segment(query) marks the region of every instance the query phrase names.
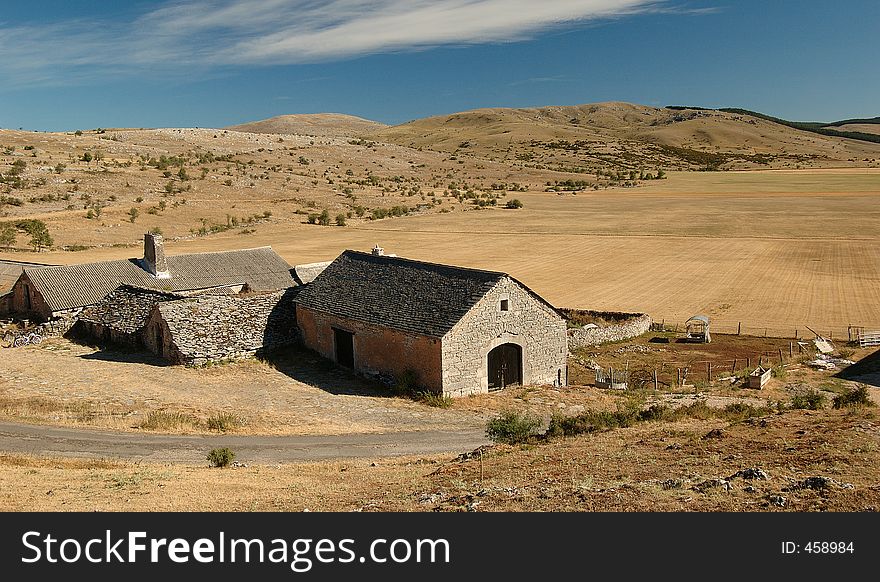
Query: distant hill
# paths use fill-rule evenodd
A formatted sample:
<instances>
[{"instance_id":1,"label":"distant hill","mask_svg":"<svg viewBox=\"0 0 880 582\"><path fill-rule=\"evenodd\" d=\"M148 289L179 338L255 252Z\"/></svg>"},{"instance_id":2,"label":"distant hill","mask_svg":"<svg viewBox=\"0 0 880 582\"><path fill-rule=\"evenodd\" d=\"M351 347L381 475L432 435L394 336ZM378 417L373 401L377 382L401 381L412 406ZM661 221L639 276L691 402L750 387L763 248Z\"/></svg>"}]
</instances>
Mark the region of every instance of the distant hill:
<instances>
[{"instance_id":1,"label":"distant hill","mask_svg":"<svg viewBox=\"0 0 880 582\"><path fill-rule=\"evenodd\" d=\"M296 114L279 116L264 120L237 125L225 129L250 133L275 134L290 134L311 135L325 137L356 137L383 129L386 125L351 115L330 113L320 114Z\"/></svg>"},{"instance_id":2,"label":"distant hill","mask_svg":"<svg viewBox=\"0 0 880 582\"><path fill-rule=\"evenodd\" d=\"M795 129L831 136L880 143L880 127L870 132L846 129L855 125L872 127L876 124L880 124L880 118L860 119L845 120L831 123L813 122L802 122L790 121L743 109L733 108L724 108L719 111L749 115L777 123Z\"/></svg>"},{"instance_id":3,"label":"distant hill","mask_svg":"<svg viewBox=\"0 0 880 582\"><path fill-rule=\"evenodd\" d=\"M815 166L831 165L880 158L880 144L844 139L831 131L808 133L769 117L742 110L715 110L700 108L657 108L619 102L607 102L584 105L515 109L509 108L482 109L416 120L401 125L380 129L370 134L373 139L404 145L466 155L470 154L505 160L519 160L528 165L568 171L580 168L649 168L658 166L697 169Z\"/></svg>"}]
</instances>

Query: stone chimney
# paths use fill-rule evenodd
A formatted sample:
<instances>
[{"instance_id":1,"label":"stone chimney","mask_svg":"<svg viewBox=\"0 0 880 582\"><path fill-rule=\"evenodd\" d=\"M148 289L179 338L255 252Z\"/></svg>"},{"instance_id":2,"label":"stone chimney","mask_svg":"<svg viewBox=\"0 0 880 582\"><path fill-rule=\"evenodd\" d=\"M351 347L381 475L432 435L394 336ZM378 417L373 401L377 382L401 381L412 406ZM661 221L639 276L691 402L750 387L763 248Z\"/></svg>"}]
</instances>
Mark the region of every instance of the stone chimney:
<instances>
[{"instance_id":1,"label":"stone chimney","mask_svg":"<svg viewBox=\"0 0 880 582\"><path fill-rule=\"evenodd\" d=\"M385 254L384 249L377 244L372 248L371 254L375 256L382 256Z\"/></svg>"},{"instance_id":2,"label":"stone chimney","mask_svg":"<svg viewBox=\"0 0 880 582\"><path fill-rule=\"evenodd\" d=\"M164 244L162 236L158 234L145 233L144 238L144 265L147 271L157 278L169 278L170 276L164 249Z\"/></svg>"}]
</instances>

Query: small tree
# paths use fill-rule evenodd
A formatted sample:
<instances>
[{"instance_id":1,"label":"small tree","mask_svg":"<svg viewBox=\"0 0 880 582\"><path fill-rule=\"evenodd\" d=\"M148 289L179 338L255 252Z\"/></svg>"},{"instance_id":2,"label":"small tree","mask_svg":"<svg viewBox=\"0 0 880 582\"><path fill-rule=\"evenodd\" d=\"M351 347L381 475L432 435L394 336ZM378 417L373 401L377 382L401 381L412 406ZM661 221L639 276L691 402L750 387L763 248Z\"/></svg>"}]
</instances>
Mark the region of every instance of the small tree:
<instances>
[{"instance_id":1,"label":"small tree","mask_svg":"<svg viewBox=\"0 0 880 582\"><path fill-rule=\"evenodd\" d=\"M346 226L346 215L344 214L338 214L336 217L336 225L339 226Z\"/></svg>"},{"instance_id":2,"label":"small tree","mask_svg":"<svg viewBox=\"0 0 880 582\"><path fill-rule=\"evenodd\" d=\"M14 246L16 242L17 234L15 227L10 224L3 224L0 228L0 246L10 248Z\"/></svg>"},{"instance_id":3,"label":"small tree","mask_svg":"<svg viewBox=\"0 0 880 582\"><path fill-rule=\"evenodd\" d=\"M138 217L140 213L138 209L133 207L128 212L130 223L134 223Z\"/></svg>"},{"instance_id":4,"label":"small tree","mask_svg":"<svg viewBox=\"0 0 880 582\"><path fill-rule=\"evenodd\" d=\"M32 230L30 243L34 250L38 252L42 251L44 248L48 248L55 244L45 224L41 223Z\"/></svg>"},{"instance_id":5,"label":"small tree","mask_svg":"<svg viewBox=\"0 0 880 582\"><path fill-rule=\"evenodd\" d=\"M330 217L329 213L327 209L324 209L320 215L318 221L319 219L319 224L323 226L329 226L330 224Z\"/></svg>"},{"instance_id":6,"label":"small tree","mask_svg":"<svg viewBox=\"0 0 880 582\"><path fill-rule=\"evenodd\" d=\"M91 153L87 151L82 155L81 160L87 163L89 163L92 161L93 157Z\"/></svg>"},{"instance_id":7,"label":"small tree","mask_svg":"<svg viewBox=\"0 0 880 582\"><path fill-rule=\"evenodd\" d=\"M513 200L509 200L506 204L506 208L511 209L519 209L523 207L523 203L518 199L511 199Z\"/></svg>"}]
</instances>

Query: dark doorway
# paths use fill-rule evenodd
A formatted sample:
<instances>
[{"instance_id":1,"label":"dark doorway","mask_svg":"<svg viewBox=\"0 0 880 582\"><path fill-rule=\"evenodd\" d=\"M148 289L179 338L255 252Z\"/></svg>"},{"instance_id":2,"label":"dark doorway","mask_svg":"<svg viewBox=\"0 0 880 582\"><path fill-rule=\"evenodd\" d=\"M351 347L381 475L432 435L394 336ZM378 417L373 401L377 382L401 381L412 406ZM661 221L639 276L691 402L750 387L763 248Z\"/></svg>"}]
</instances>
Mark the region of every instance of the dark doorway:
<instances>
[{"instance_id":1,"label":"dark doorway","mask_svg":"<svg viewBox=\"0 0 880 582\"><path fill-rule=\"evenodd\" d=\"M353 333L346 331L334 328L335 351L337 363L348 368L354 368Z\"/></svg>"},{"instance_id":2,"label":"dark doorway","mask_svg":"<svg viewBox=\"0 0 880 582\"><path fill-rule=\"evenodd\" d=\"M520 346L515 344L503 344L488 352L488 390L499 390L511 385L517 385L522 383L522 350Z\"/></svg>"}]
</instances>

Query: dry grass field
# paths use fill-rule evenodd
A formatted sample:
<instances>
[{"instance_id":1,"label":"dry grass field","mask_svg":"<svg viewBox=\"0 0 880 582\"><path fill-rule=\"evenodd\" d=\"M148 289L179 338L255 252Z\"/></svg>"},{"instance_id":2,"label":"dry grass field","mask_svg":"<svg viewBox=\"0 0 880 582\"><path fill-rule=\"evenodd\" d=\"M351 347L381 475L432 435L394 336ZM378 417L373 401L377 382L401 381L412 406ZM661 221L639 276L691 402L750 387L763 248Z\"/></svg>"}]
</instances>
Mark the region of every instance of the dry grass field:
<instances>
[{"instance_id":1,"label":"dry grass field","mask_svg":"<svg viewBox=\"0 0 880 582\"><path fill-rule=\"evenodd\" d=\"M251 465L222 469L194 466L0 455L0 511L305 511L654 511L876 511L880 504L880 438L876 414L870 409L857 410L789 411L740 422L717 420L691 420L675 423L654 422L535 445L499 445L466 459L447 456L270 465ZM737 472L758 468L766 479L737 476Z\"/></svg>"},{"instance_id":2,"label":"dry grass field","mask_svg":"<svg viewBox=\"0 0 880 582\"><path fill-rule=\"evenodd\" d=\"M880 327L880 183L880 170L870 169L671 173L668 179L648 182L638 187L563 194L536 192L512 193L526 205L520 211L497 208L479 210L453 201L458 211L353 223L345 227L325 227L303 224L300 216L283 218L281 211L246 237L235 231L169 241L169 252L176 253L270 245L293 264L331 259L346 248L367 249L378 243L393 253L413 258L509 272L557 305L569 307L647 312L657 319L680 322L697 312L709 314L720 328L729 331L742 321L749 332L792 336L796 327L805 335L805 326L841 337L849 324ZM125 248L103 247L80 252L2 253L0 258L65 263L134 256L141 251L136 246ZM122 239L134 243L136 232Z\"/></svg>"},{"instance_id":3,"label":"dry grass field","mask_svg":"<svg viewBox=\"0 0 880 582\"><path fill-rule=\"evenodd\" d=\"M293 265L331 259L347 248L366 250L375 244L404 257L509 272L557 306L648 313L657 320L681 324L695 312L711 315L715 333L734 331L740 321L747 335L810 336L807 326L840 339L848 325L880 326L880 145L808 134L735 114L678 112L613 103L571 108L477 111L382 128L363 120L314 115L279 118L232 129L105 129L60 135L0 130L0 224L44 220L55 240L51 249L33 253L22 231L13 247L0 249L0 259L66 264L139 256L143 231L159 228L172 254L270 245ZM322 510L863 510L879 506L880 477L875 468L880 442L874 409L831 410L769 412L755 419L689 418L673 422L647 422L595 434L520 446L499 445L485 452L483 461L447 456L229 468L0 456L0 509ZM0 418L21 421L151 432L200 433L219 414L238 419L230 430L243 434L327 434L478 427L503 410L527 411L543 418L589 410L614 411L627 397L589 387L559 389L527 387L459 400L444 410L394 397L305 353L278 363L250 361L199 370L160 366L146 358L53 340L38 346L0 352ZM607 365L661 365L670 361L714 361L785 349L790 340L720 338L710 347L649 345L646 338L577 354ZM681 404L703 396L709 404L786 402L800 385L823 389L829 399L852 383L791 361L760 395L723 384L695 386L692 392L665 389L650 398ZM768 472L768 481L730 477L752 466ZM573 384L588 384L590 374L573 363ZM816 488L802 484L816 475L829 478ZM329 225L308 224L326 209ZM503 208L513 197L523 201L522 209ZM877 361L867 350L855 356Z\"/></svg>"}]
</instances>

